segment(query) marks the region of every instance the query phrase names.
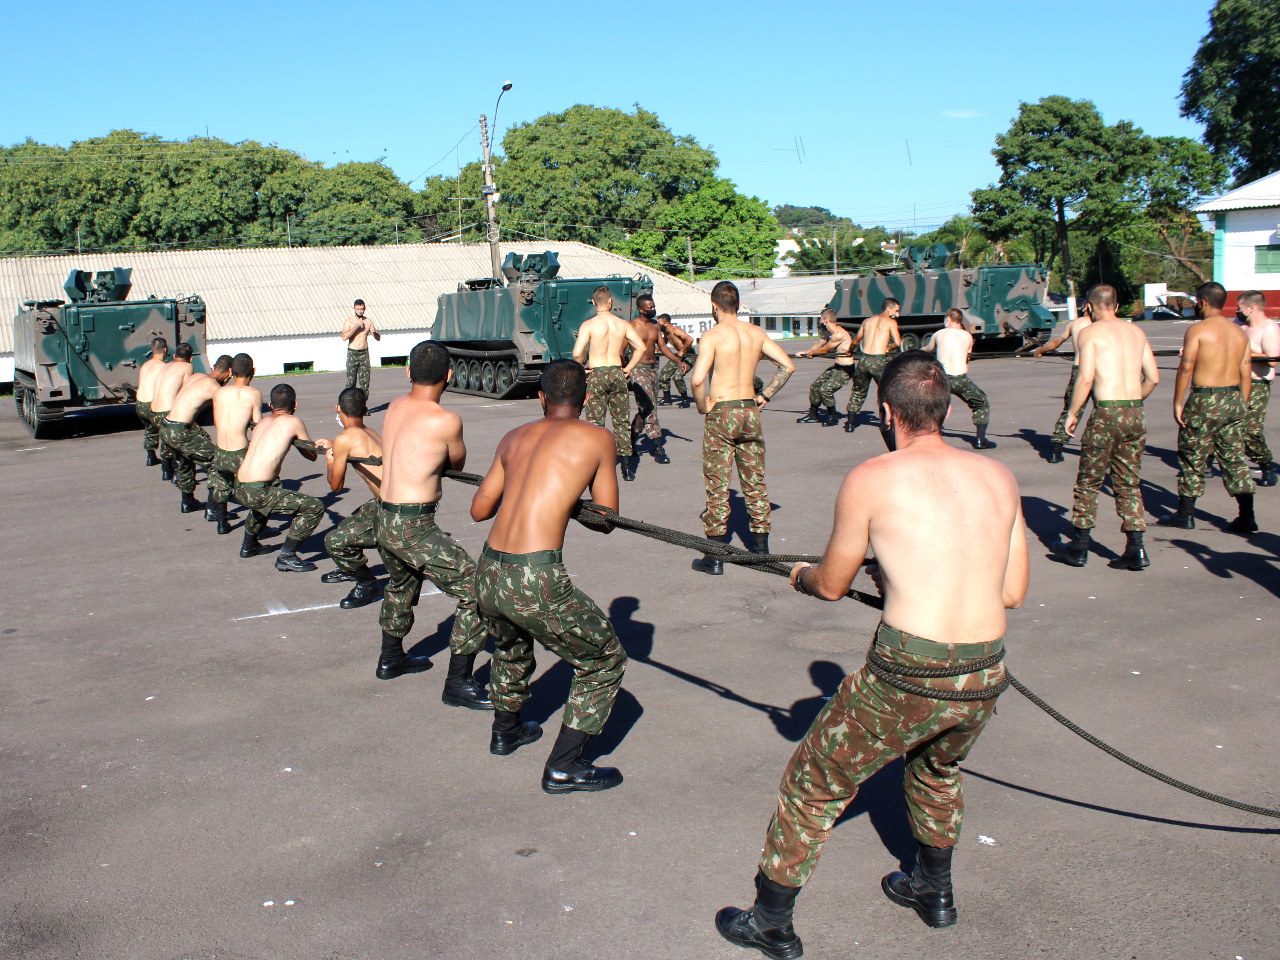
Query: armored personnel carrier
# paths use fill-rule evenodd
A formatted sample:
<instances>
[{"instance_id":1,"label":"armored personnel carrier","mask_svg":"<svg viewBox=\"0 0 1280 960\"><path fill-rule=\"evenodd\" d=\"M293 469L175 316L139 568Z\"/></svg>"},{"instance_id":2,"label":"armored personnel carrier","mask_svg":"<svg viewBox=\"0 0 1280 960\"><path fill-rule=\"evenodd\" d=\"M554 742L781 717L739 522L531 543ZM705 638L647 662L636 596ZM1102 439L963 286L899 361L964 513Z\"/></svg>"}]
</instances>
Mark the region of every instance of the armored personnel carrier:
<instances>
[{"instance_id":1,"label":"armored personnel carrier","mask_svg":"<svg viewBox=\"0 0 1280 960\"><path fill-rule=\"evenodd\" d=\"M25 300L13 321L15 372L14 397L18 416L36 438L49 436L64 414L76 409L134 402L139 367L151 356L150 341L157 336L165 337L172 352L180 342L188 342L194 351L193 362L197 371L207 372L205 320L207 307L201 298L128 300L131 269L117 268L92 275L88 271L72 270L64 286L68 300Z\"/></svg>"},{"instance_id":2,"label":"armored personnel carrier","mask_svg":"<svg viewBox=\"0 0 1280 960\"><path fill-rule=\"evenodd\" d=\"M504 279L484 278L460 283L457 292L439 295L432 338L448 347L454 359L454 376L449 388L456 392L496 398L525 397L534 394L542 370L551 359L570 358L579 326L596 313L590 299L597 286L605 285L613 292L615 312L625 320L634 319L636 297L653 292L649 277L564 278L559 275L560 265L556 253L549 251L539 254L507 254L501 271Z\"/></svg>"},{"instance_id":3,"label":"armored personnel carrier","mask_svg":"<svg viewBox=\"0 0 1280 960\"><path fill-rule=\"evenodd\" d=\"M962 311L966 325L981 348L995 351L1030 345L1048 336L1056 319L1044 304L1049 272L1035 264L999 264L967 268L945 269L948 257L956 251L953 245L937 244L929 246L916 245L906 248L901 269L876 269L874 274L838 280L829 307L835 310L840 324L855 333L862 320L879 312L884 298L897 298L902 307L898 322L904 349L921 347L930 334L942 327L946 311L954 306Z\"/></svg>"}]
</instances>

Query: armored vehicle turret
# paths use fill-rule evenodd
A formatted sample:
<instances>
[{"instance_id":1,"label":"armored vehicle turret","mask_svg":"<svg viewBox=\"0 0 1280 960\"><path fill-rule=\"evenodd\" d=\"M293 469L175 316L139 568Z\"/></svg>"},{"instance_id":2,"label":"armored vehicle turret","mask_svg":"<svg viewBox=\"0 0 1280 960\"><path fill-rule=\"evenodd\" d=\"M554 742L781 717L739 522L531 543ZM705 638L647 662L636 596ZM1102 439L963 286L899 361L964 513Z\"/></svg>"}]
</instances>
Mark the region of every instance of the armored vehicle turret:
<instances>
[{"instance_id":1,"label":"armored vehicle turret","mask_svg":"<svg viewBox=\"0 0 1280 960\"><path fill-rule=\"evenodd\" d=\"M528 396L535 392L542 369L553 359L570 358L579 326L596 313L590 299L597 286L606 285L614 295L614 312L627 321L635 317L635 298L653 291L649 277L562 278L556 253L549 251L530 255L507 254L501 271L506 283L491 277L459 283L458 292L439 295L432 337L448 347L454 359L454 375L449 388L457 392L499 398Z\"/></svg>"},{"instance_id":2,"label":"armored vehicle turret","mask_svg":"<svg viewBox=\"0 0 1280 960\"><path fill-rule=\"evenodd\" d=\"M902 304L898 324L905 350L921 346L931 333L942 327L946 311L954 306L963 312L965 325L985 348L996 350L1030 344L1048 336L1056 319L1044 304L1049 272L1035 264L1002 264L945 270L948 257L956 251L953 245L937 244L929 246L909 246L903 256L903 269L876 269L872 275L836 280L835 293L828 306L836 311L838 322L854 333L863 319L878 313L885 298L895 298Z\"/></svg>"},{"instance_id":3,"label":"armored vehicle turret","mask_svg":"<svg viewBox=\"0 0 1280 960\"><path fill-rule=\"evenodd\" d=\"M14 397L19 417L35 437L46 437L67 412L81 408L134 402L139 367L151 356L151 339L163 335L172 352L180 342L189 342L194 352L193 363L197 371L207 372L204 300L197 298L128 300L131 269L117 268L92 275L88 271L72 270L64 286L68 300L24 300L13 322L15 371Z\"/></svg>"}]
</instances>

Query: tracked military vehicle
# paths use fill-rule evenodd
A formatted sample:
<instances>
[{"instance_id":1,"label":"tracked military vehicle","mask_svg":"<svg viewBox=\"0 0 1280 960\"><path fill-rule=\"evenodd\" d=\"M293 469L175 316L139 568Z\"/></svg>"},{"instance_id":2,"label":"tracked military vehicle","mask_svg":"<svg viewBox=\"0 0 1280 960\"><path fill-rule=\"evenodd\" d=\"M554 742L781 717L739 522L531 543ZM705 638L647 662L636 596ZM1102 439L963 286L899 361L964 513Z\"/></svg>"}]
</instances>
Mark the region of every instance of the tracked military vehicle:
<instances>
[{"instance_id":1,"label":"tracked military vehicle","mask_svg":"<svg viewBox=\"0 0 1280 960\"><path fill-rule=\"evenodd\" d=\"M895 298L902 304L898 324L905 350L922 346L929 335L943 326L946 311L954 306L962 311L967 328L973 333L977 348L996 351L1030 345L1048 337L1056 319L1044 304L1049 272L1035 264L1003 264L945 270L948 257L956 251L953 245L909 246L903 257L903 268L877 268L872 275L836 280L834 296L827 306L836 311L838 323L855 333L863 320L878 313L885 298Z\"/></svg>"},{"instance_id":2,"label":"tracked military vehicle","mask_svg":"<svg viewBox=\"0 0 1280 960\"><path fill-rule=\"evenodd\" d=\"M602 284L613 292L615 313L629 321L635 317L635 298L653 291L649 277L564 278L559 275L560 264L554 251L527 255L507 254L502 268L503 280L488 277L459 283L457 292L439 295L432 338L448 347L454 359L454 375L449 388L456 392L496 398L528 397L534 393L543 368L553 359L570 358L579 326L596 313L590 296Z\"/></svg>"},{"instance_id":3,"label":"tracked military vehicle","mask_svg":"<svg viewBox=\"0 0 1280 960\"><path fill-rule=\"evenodd\" d=\"M197 371L207 372L205 323L206 307L202 298L128 300L131 269L118 268L93 274L73 269L64 286L68 300L25 300L13 321L15 372L14 397L19 417L34 437L48 437L65 414L76 409L134 402L139 367L151 356L151 339L164 336L172 352L181 341L190 344L194 352L192 363Z\"/></svg>"}]
</instances>

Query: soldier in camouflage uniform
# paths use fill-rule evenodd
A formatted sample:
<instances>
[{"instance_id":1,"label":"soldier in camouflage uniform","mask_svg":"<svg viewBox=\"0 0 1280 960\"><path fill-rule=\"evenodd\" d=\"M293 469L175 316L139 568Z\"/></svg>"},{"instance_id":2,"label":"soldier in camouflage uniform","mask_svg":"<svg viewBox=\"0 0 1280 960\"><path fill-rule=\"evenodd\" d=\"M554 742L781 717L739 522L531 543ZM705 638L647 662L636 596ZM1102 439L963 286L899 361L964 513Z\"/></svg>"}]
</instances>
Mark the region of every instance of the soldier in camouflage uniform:
<instances>
[{"instance_id":1,"label":"soldier in camouflage uniform","mask_svg":"<svg viewBox=\"0 0 1280 960\"><path fill-rule=\"evenodd\" d=\"M658 385L663 394L658 401L659 406L672 404L671 387L673 380L679 391L682 407L687 407L690 401L685 382L684 375L695 364L697 355L692 336L673 323L668 314L661 314L656 318L668 346L679 355L679 361L666 360L659 374Z\"/></svg>"},{"instance_id":2,"label":"soldier in camouflage uniform","mask_svg":"<svg viewBox=\"0 0 1280 960\"><path fill-rule=\"evenodd\" d=\"M371 319L365 315L366 306L363 300L358 299L354 301L353 315L344 322L341 333L342 339L348 343L346 362L346 387L357 386L368 396L370 384L370 359L367 339L371 336L377 341L382 337Z\"/></svg>"},{"instance_id":3,"label":"soldier in camouflage uniform","mask_svg":"<svg viewBox=\"0 0 1280 960\"><path fill-rule=\"evenodd\" d=\"M986 436L990 419L990 405L986 394L968 375L969 362L974 342L973 336L966 327L962 312L957 308L951 308L946 311L944 328L935 332L923 349L927 352L933 352L946 371L952 396L958 397L969 406L976 433L975 447L979 449L994 449L997 445Z\"/></svg>"},{"instance_id":4,"label":"soldier in camouflage uniform","mask_svg":"<svg viewBox=\"0 0 1280 960\"><path fill-rule=\"evenodd\" d=\"M1086 302L1081 305L1078 317L1068 325L1061 335L1050 340L1034 351L1033 356L1039 359L1044 353L1056 350L1069 340L1075 339L1076 354L1072 362L1071 371L1063 399L1063 407L1051 435L1051 451L1047 459L1052 463L1060 463L1065 459L1062 451L1071 439L1065 426L1071 411L1071 402L1079 370L1079 349L1078 333L1092 322L1089 304Z\"/></svg>"},{"instance_id":5,"label":"soldier in camouflage uniform","mask_svg":"<svg viewBox=\"0 0 1280 960\"><path fill-rule=\"evenodd\" d=\"M613 298L608 286L601 285L593 291L592 300L597 314L579 326L573 350L573 359L584 366L588 372L589 394L585 414L587 421L604 427L606 412L611 417L617 457L621 465L624 479L633 481L635 474L634 451L630 422L628 377L644 357L645 344L628 322L613 314ZM633 351L630 360L623 366L622 357L625 346Z\"/></svg>"},{"instance_id":6,"label":"soldier in camouflage uniform","mask_svg":"<svg viewBox=\"0 0 1280 960\"><path fill-rule=\"evenodd\" d=\"M557 360L547 365L539 386L545 417L507 432L499 444L493 465L472 500L471 515L476 522L495 518L475 576L477 602L497 638L489 689L496 710L490 745L492 754L507 755L542 736L538 724L519 719L534 669L534 640L573 666L574 676L560 731L543 771L542 788L549 793L605 790L623 780L617 769L597 767L580 759L589 736L600 733L611 712L627 660L608 617L570 581L561 556L565 528L583 490L589 487L595 506L616 512L618 492L611 441L604 430L579 420L588 384L584 369L575 361ZM611 528L602 519L596 528L607 534ZM527 491L537 489L536 505Z\"/></svg>"},{"instance_id":7,"label":"soldier in camouflage uniform","mask_svg":"<svg viewBox=\"0 0 1280 960\"><path fill-rule=\"evenodd\" d=\"M159 438L159 426L153 414L151 403L154 393L155 382L163 368L168 352L167 341L162 337L154 337L151 342L151 356L139 369L135 407L135 411L144 428L143 443L147 456L145 465L152 466L160 462L156 455Z\"/></svg>"},{"instance_id":8,"label":"soldier in camouflage uniform","mask_svg":"<svg viewBox=\"0 0 1280 960\"><path fill-rule=\"evenodd\" d=\"M634 451L629 404L630 391L626 377L620 364L593 368L589 374L589 395L584 413L587 421L604 428L607 416L611 419L616 452L618 457L630 457Z\"/></svg>"},{"instance_id":9,"label":"soldier in camouflage uniform","mask_svg":"<svg viewBox=\"0 0 1280 960\"><path fill-rule=\"evenodd\" d=\"M211 374L196 373L187 378L174 398L169 412L162 422L161 433L165 446L174 452L177 485L182 492L181 512L194 512L203 506L192 496L196 483L195 469L197 463L207 468L213 459L214 451L213 441L205 430L193 422L204 408L211 403L217 390L231 378L232 356L222 355L216 360Z\"/></svg>"},{"instance_id":10,"label":"soldier in camouflage uniform","mask_svg":"<svg viewBox=\"0 0 1280 960\"><path fill-rule=\"evenodd\" d=\"M951 926L957 918L950 866L964 814L960 762L968 755L992 714L1006 678L1003 665L1005 608L1021 606L1028 584L1027 542L1016 480L1002 464L946 445L940 433L949 405L949 389L942 366L922 352L912 350L888 363L878 395L891 453L854 468L841 486L834 528L820 564L795 564L790 581L798 592L829 601L844 596L869 553L879 560L868 572L883 595L885 610L939 639L934 641L881 622L863 668L846 678L821 711L786 766L756 872L756 900L748 910L726 907L715 916L716 930L731 943L790 960L804 951L792 923L795 898L811 877L830 832L866 780L896 757L906 757L904 789L908 819L918 846L915 870L887 874L880 885L890 900L915 910L930 927ZM915 490L909 524L892 515L904 510L898 491L905 482ZM956 485L985 492L980 498L954 497Z\"/></svg>"},{"instance_id":11,"label":"soldier in camouflage uniform","mask_svg":"<svg viewBox=\"0 0 1280 960\"><path fill-rule=\"evenodd\" d=\"M1273 360L1260 360L1256 358L1280 356L1280 324L1266 315L1266 297L1261 291L1251 290L1241 293L1238 299L1238 311L1251 346L1252 364L1252 376L1244 426L1244 454L1261 468L1261 477L1257 482L1257 486L1268 487L1277 485L1277 469L1265 436L1267 411L1277 363Z\"/></svg>"},{"instance_id":12,"label":"soldier in camouflage uniform","mask_svg":"<svg viewBox=\"0 0 1280 960\"><path fill-rule=\"evenodd\" d=\"M895 298L887 298L882 302L880 313L862 321L850 347L861 347L861 354L852 377L853 383L846 413L845 432L853 432L856 426L856 417L861 409L873 380L879 384L889 358L889 347L901 348L901 337L897 324L897 318L901 311L901 304Z\"/></svg>"},{"instance_id":13,"label":"soldier in camouflage uniform","mask_svg":"<svg viewBox=\"0 0 1280 960\"><path fill-rule=\"evenodd\" d=\"M245 352L233 357L231 366L232 382L225 385L213 395L213 415L217 441L208 473L209 499L206 515L217 523L216 530L219 535L231 533L228 505L234 494L237 475L248 449L250 427L261 420L262 396L260 391L251 385L254 375L253 358Z\"/></svg>"},{"instance_id":14,"label":"soldier in camouflage uniform","mask_svg":"<svg viewBox=\"0 0 1280 960\"><path fill-rule=\"evenodd\" d=\"M798 352L796 357L812 357L834 352L836 361L812 382L809 389L809 408L806 415L797 419L798 423L819 423L825 426L835 426L839 418L835 408L835 393L850 381L855 371L855 361L851 358L852 336L837 323L835 309L827 308L821 312L820 319L826 332L824 342L805 351Z\"/></svg>"}]
</instances>

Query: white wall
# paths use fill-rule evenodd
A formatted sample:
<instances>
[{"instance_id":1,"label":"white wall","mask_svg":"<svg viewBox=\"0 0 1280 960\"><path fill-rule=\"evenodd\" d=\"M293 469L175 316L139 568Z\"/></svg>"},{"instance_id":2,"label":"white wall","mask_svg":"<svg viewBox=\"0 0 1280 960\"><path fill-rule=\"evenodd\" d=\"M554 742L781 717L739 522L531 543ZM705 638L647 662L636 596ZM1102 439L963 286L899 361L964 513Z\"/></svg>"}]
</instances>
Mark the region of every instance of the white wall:
<instances>
[{"instance_id":1,"label":"white wall","mask_svg":"<svg viewBox=\"0 0 1280 960\"><path fill-rule=\"evenodd\" d=\"M0 383L10 383L14 381L15 362L13 353L0 354Z\"/></svg>"},{"instance_id":2,"label":"white wall","mask_svg":"<svg viewBox=\"0 0 1280 960\"><path fill-rule=\"evenodd\" d=\"M283 374L285 363L312 362L314 371L345 370L347 349L345 341L335 334L316 337L279 337L233 341L210 341L207 348L210 362L221 354L249 353L254 359L255 369L259 377ZM416 343L429 338L428 330L384 332L381 341L369 340L370 362L373 367L380 366L383 356L407 356Z\"/></svg>"},{"instance_id":3,"label":"white wall","mask_svg":"<svg viewBox=\"0 0 1280 960\"><path fill-rule=\"evenodd\" d=\"M1252 289L1267 290L1280 290L1280 273L1255 274L1255 246L1280 243L1280 206L1250 210L1233 210L1226 213L1225 248L1223 259L1223 277L1220 282L1231 292Z\"/></svg>"}]
</instances>

